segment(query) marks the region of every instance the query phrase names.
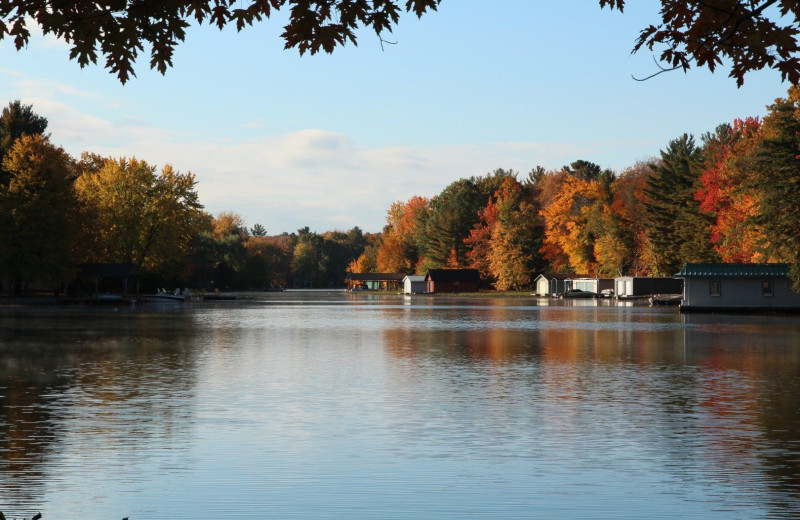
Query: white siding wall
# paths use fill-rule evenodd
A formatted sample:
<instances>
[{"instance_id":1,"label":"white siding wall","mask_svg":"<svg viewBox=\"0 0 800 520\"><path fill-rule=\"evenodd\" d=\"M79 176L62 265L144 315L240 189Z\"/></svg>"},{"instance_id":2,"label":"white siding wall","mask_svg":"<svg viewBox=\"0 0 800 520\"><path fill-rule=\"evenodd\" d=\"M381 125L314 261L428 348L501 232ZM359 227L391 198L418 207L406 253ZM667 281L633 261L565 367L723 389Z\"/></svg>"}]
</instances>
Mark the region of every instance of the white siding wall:
<instances>
[{"instance_id":1,"label":"white siding wall","mask_svg":"<svg viewBox=\"0 0 800 520\"><path fill-rule=\"evenodd\" d=\"M585 291L594 292L598 292L598 284L596 279L574 279L573 282L573 289L577 289Z\"/></svg>"}]
</instances>

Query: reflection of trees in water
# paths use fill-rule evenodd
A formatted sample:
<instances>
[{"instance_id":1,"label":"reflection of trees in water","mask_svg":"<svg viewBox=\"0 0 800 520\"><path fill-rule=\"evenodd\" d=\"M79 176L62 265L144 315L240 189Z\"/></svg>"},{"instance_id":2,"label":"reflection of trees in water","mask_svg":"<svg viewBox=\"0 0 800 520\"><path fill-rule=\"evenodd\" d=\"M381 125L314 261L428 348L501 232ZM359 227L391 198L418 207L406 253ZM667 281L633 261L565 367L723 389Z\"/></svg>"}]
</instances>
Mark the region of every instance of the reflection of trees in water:
<instances>
[{"instance_id":1,"label":"reflection of trees in water","mask_svg":"<svg viewBox=\"0 0 800 520\"><path fill-rule=\"evenodd\" d=\"M764 474L764 482L772 492L767 501L778 515L784 515L787 510L797 510L800 497L800 393L800 329L794 324L796 317L763 315L699 316L687 316L686 350L688 362L701 367L701 374L705 377L707 398L702 407L720 425L721 437L730 441L716 452L722 457L730 460L735 455L745 453L759 461ZM725 425L735 425L737 421L752 430L752 435L733 438L725 429Z\"/></svg>"},{"instance_id":2,"label":"reflection of trees in water","mask_svg":"<svg viewBox=\"0 0 800 520\"><path fill-rule=\"evenodd\" d=\"M186 405L195 385L191 327L187 317L178 313L161 316L149 316L138 313L51 311L27 311L0 314L0 484L7 506L13 504L23 508L40 506L45 492L48 465L61 464L66 454L97 457L107 456L107 464L116 464L115 457L145 458L150 443L159 438L161 444L183 438L190 423L191 408Z\"/></svg>"},{"instance_id":3,"label":"reflection of trees in water","mask_svg":"<svg viewBox=\"0 0 800 520\"><path fill-rule=\"evenodd\" d=\"M418 408L441 392L445 403L463 394L471 407L460 412L472 422L505 415L524 422L526 434L544 444L560 436L561 441L630 448L638 463L651 464L670 478L700 488L721 486L734 492L727 499L733 505L756 501L780 515L800 508L800 329L787 317L740 317L732 316L680 317L660 313L636 315L627 328L605 321L626 319L603 312L580 316L563 309L553 311L537 324L521 322L517 328L509 324L513 310L446 308L409 313L407 326L389 328L383 333L386 351L403 362L396 374L408 378L403 387L412 406L403 412L408 417L419 415L420 424L430 424ZM496 432L503 428L489 421Z\"/></svg>"}]
</instances>

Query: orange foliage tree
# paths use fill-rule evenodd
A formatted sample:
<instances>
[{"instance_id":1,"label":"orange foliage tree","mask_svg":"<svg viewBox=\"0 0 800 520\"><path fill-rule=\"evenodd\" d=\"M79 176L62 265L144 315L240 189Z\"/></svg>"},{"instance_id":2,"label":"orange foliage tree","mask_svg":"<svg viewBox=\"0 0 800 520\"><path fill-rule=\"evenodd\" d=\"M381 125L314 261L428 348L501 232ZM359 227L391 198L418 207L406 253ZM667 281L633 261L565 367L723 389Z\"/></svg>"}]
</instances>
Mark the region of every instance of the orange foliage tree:
<instances>
[{"instance_id":1,"label":"orange foliage tree","mask_svg":"<svg viewBox=\"0 0 800 520\"><path fill-rule=\"evenodd\" d=\"M467 254L467 259L470 267L477 269L481 275L481 279L494 284L495 277L490 265L490 257L492 234L494 228L497 224L497 204L490 198L486 207L479 212L479 222L471 229L470 234L463 240L468 249Z\"/></svg>"},{"instance_id":2,"label":"orange foliage tree","mask_svg":"<svg viewBox=\"0 0 800 520\"><path fill-rule=\"evenodd\" d=\"M736 119L732 125L721 125L713 136L707 137L706 150L707 158L706 167L700 178L701 185L695 195L701 210L712 215L715 219L711 227L711 242L723 262L757 262L765 260L761 246L764 238L763 231L753 218L758 215L761 198L759 191L747 188L748 179L751 175L746 157L754 152L761 138L759 118L748 118L744 120Z\"/></svg>"},{"instance_id":3,"label":"orange foliage tree","mask_svg":"<svg viewBox=\"0 0 800 520\"><path fill-rule=\"evenodd\" d=\"M573 176L568 176L563 183L559 192L554 196L552 201L541 209L540 214L544 220L544 244L543 251L547 259L557 262L563 261L562 254L568 261L568 267L554 264L554 267L567 268L579 273L594 274L596 269L596 261L594 257L594 239L587 231L589 216L595 203L603 198L601 184L595 180L587 180Z\"/></svg>"},{"instance_id":4,"label":"orange foliage tree","mask_svg":"<svg viewBox=\"0 0 800 520\"><path fill-rule=\"evenodd\" d=\"M525 191L515 178L509 176L504 179L484 209L479 212L480 220L472 229L469 235L464 241L468 248L467 257L470 265L480 271L483 279L491 282L499 290L517 290L530 285L532 274L540 263L541 228L538 224L539 219L536 208L530 199L530 194Z\"/></svg>"},{"instance_id":5,"label":"orange foliage tree","mask_svg":"<svg viewBox=\"0 0 800 520\"><path fill-rule=\"evenodd\" d=\"M420 235L424 233L424 217L428 209L428 201L425 197L415 196L405 202L394 202L387 212L387 224L384 228L381 243L376 250L375 269L379 272L399 272L409 274L413 274L419 261L419 250L418 243Z\"/></svg>"},{"instance_id":6,"label":"orange foliage tree","mask_svg":"<svg viewBox=\"0 0 800 520\"><path fill-rule=\"evenodd\" d=\"M602 211L599 217L602 223L595 244L594 253L597 263L597 274L603 276L618 276L632 272L641 275L652 274L646 258L652 255L644 250L651 245L644 238L644 194L647 178L652 172L647 164L640 162L625 170L610 183L609 192L602 204Z\"/></svg>"}]
</instances>

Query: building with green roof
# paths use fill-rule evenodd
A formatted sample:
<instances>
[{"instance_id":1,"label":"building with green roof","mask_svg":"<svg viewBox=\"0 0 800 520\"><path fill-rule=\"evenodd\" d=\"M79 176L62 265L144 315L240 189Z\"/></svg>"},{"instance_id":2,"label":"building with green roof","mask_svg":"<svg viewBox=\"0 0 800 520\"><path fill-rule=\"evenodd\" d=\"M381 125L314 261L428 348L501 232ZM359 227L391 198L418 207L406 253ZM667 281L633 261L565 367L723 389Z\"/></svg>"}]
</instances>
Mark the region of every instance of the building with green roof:
<instances>
[{"instance_id":1,"label":"building with green roof","mask_svg":"<svg viewBox=\"0 0 800 520\"><path fill-rule=\"evenodd\" d=\"M789 275L789 264L775 263L745 264L735 263L687 263L674 277L684 279L684 289L681 310L685 312L696 311L785 311L800 312L800 294L792 290Z\"/></svg>"}]
</instances>

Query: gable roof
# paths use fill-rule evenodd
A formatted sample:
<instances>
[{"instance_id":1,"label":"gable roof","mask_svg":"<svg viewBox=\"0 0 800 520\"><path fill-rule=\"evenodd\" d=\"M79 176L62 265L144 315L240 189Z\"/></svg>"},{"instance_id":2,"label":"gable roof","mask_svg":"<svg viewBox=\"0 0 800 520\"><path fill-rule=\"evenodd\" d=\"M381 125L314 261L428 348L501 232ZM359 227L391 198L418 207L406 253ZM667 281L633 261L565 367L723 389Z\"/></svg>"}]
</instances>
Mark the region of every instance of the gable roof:
<instances>
[{"instance_id":1,"label":"gable roof","mask_svg":"<svg viewBox=\"0 0 800 520\"><path fill-rule=\"evenodd\" d=\"M480 275L478 269L429 269L425 276L425 281L429 280L442 282L465 281L480 283Z\"/></svg>"},{"instance_id":2,"label":"gable roof","mask_svg":"<svg viewBox=\"0 0 800 520\"><path fill-rule=\"evenodd\" d=\"M407 279L408 280L412 282L421 282L425 281L425 276L423 275L409 275L405 276L404 281Z\"/></svg>"},{"instance_id":3,"label":"gable roof","mask_svg":"<svg viewBox=\"0 0 800 520\"><path fill-rule=\"evenodd\" d=\"M538 275L536 279L537 280L540 278L544 278L548 280L563 280L570 279L575 275L563 274L547 273L543 273Z\"/></svg>"},{"instance_id":4,"label":"gable roof","mask_svg":"<svg viewBox=\"0 0 800 520\"><path fill-rule=\"evenodd\" d=\"M789 264L781 263L765 263L753 264L731 263L688 263L674 276L680 278L703 277L730 278L786 277L788 277L790 268Z\"/></svg>"},{"instance_id":5,"label":"gable roof","mask_svg":"<svg viewBox=\"0 0 800 520\"><path fill-rule=\"evenodd\" d=\"M349 273L345 278L351 281L403 281L406 275L403 273Z\"/></svg>"}]
</instances>

